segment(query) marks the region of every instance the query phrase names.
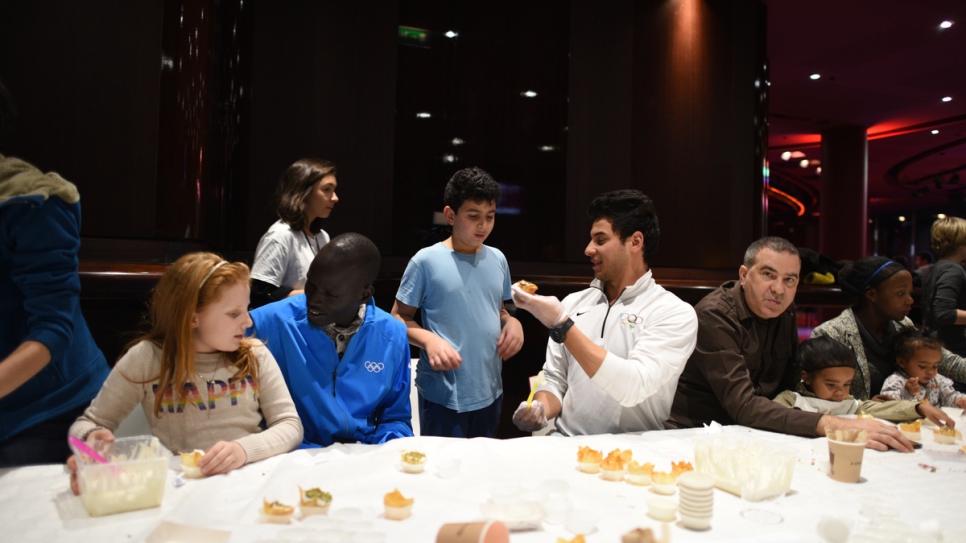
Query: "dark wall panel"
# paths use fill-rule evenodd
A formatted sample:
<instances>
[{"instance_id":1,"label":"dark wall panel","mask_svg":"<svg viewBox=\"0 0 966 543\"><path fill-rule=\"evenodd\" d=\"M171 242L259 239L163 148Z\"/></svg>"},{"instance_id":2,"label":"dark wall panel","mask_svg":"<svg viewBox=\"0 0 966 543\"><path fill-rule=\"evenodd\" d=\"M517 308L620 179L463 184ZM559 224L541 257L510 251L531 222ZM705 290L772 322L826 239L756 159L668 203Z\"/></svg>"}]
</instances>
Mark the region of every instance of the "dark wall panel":
<instances>
[{"instance_id":1,"label":"dark wall panel","mask_svg":"<svg viewBox=\"0 0 966 543\"><path fill-rule=\"evenodd\" d=\"M586 211L592 199L602 192L639 186L632 177L631 163L632 151L632 115L634 96L631 77L634 57L634 0L621 0L606 3L586 2L572 2L571 20L581 22L571 25L570 40L569 115L567 170L566 239L566 261L585 261L584 249L589 240L590 223L586 217Z\"/></svg>"},{"instance_id":2,"label":"dark wall panel","mask_svg":"<svg viewBox=\"0 0 966 543\"><path fill-rule=\"evenodd\" d=\"M765 31L764 6L752 1L691 0L674 2L573 3L572 20L587 23L571 27L570 125L568 149L567 261L580 260L587 240L587 221L582 219L589 201L600 192L622 188L638 188L654 199L661 224L661 246L654 264L658 266L709 268L737 267L746 246L760 235L761 158L764 150L764 91L755 86L756 78L763 87Z\"/></svg>"},{"instance_id":3,"label":"dark wall panel","mask_svg":"<svg viewBox=\"0 0 966 543\"><path fill-rule=\"evenodd\" d=\"M264 231L276 218L271 202L277 180L286 167L303 156L332 160L338 167L338 203L325 227L332 236L350 230L366 234L386 253L390 244L393 197L393 150L395 131L397 2L378 2L378 10L366 2L292 2L255 2L255 22L249 202L247 245L253 250Z\"/></svg>"},{"instance_id":4,"label":"dark wall panel","mask_svg":"<svg viewBox=\"0 0 966 543\"><path fill-rule=\"evenodd\" d=\"M162 0L118 0L39 2L28 0L6 0L0 8L0 76L18 100L21 115L15 127L0 140L0 153L20 157L46 171L56 171L79 187L83 204L83 235L90 236L138 237L152 235L157 154Z\"/></svg>"},{"instance_id":5,"label":"dark wall panel","mask_svg":"<svg viewBox=\"0 0 966 543\"><path fill-rule=\"evenodd\" d=\"M761 165L753 160L760 145L756 114L759 102L754 80L763 69L765 34L764 7L752 1L705 1L636 4L635 21L633 172L636 182L656 200L661 219L662 239L659 264L663 266L711 268L739 267L744 248L761 234L755 223L762 181Z\"/></svg>"}]
</instances>

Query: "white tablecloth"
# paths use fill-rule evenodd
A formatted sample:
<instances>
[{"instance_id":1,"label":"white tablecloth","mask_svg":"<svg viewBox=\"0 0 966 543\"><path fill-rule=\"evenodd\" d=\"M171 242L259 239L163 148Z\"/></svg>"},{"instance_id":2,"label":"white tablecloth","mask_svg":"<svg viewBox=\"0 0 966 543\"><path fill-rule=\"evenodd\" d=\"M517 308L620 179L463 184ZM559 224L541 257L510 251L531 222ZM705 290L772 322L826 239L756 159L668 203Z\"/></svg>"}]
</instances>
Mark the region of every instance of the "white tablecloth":
<instances>
[{"instance_id":1,"label":"white tablecloth","mask_svg":"<svg viewBox=\"0 0 966 543\"><path fill-rule=\"evenodd\" d=\"M697 429L647 433L575 437L531 437L509 440L416 437L396 440L381 446L337 445L324 449L297 451L250 465L229 474L175 485L178 475L171 470L162 507L96 518L89 517L79 499L71 494L63 466L34 466L0 472L0 540L21 542L174 541L158 527L199 526L225 531L225 539L235 543L306 539L319 541L324 537L321 526L297 521L288 526L263 525L257 520L263 497L297 504L298 486L323 488L334 496L330 517L349 523L350 531L383 533L389 542L433 541L440 524L482 519L480 505L490 499L492 488L516 485L529 488L548 480L563 480L569 485L569 496L576 509L598 515L597 530L586 537L588 542L619 542L620 535L638 526L659 529L661 524L647 516L646 500L656 497L649 489L578 472L575 461L578 445L588 445L605 453L615 448L632 449L635 460L653 462L658 469L668 470L671 461L693 461L692 439L706 430ZM866 450L860 484L837 483L827 476L827 446L824 439L806 439L729 426L724 432L750 436L796 449L799 455L790 494L780 503L785 522L775 525L758 525L740 517L741 499L715 489L712 529L700 533L671 524L671 541L821 541L815 529L822 516L836 516L851 520L858 530L870 521L859 514L863 504L871 499L898 508L898 520L914 526L927 519L941 520L946 541L966 541L966 519L963 515L966 492L966 456L955 447L934 444L924 428L925 448L912 454ZM412 517L402 522L383 518L382 496L396 488L415 501ZM540 530L512 533L512 542L555 542L557 537L574 537L561 525L544 524ZM416 476L399 470L400 450L420 450L428 455L427 471ZM452 458L461 459L461 470L456 478L439 478L434 471L439 462ZM193 533L190 538L200 542L205 534Z\"/></svg>"}]
</instances>

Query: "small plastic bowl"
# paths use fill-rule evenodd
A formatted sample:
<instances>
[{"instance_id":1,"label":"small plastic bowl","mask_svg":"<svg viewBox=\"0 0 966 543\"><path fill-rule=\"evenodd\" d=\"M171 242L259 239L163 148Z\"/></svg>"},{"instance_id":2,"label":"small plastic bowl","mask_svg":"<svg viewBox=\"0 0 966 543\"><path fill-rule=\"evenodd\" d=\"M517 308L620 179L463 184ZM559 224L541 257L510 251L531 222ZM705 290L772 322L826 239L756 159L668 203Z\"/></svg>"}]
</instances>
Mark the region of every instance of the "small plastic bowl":
<instances>
[{"instance_id":1,"label":"small plastic bowl","mask_svg":"<svg viewBox=\"0 0 966 543\"><path fill-rule=\"evenodd\" d=\"M564 526L565 529L574 534L589 534L595 531L598 517L595 513L585 510L579 511L572 511Z\"/></svg>"},{"instance_id":2,"label":"small plastic bowl","mask_svg":"<svg viewBox=\"0 0 966 543\"><path fill-rule=\"evenodd\" d=\"M460 475L461 461L459 458L448 458L450 459L445 459L438 462L436 468L436 475L441 478L454 478Z\"/></svg>"},{"instance_id":3,"label":"small plastic bowl","mask_svg":"<svg viewBox=\"0 0 966 543\"><path fill-rule=\"evenodd\" d=\"M647 504L648 508L648 515L657 520L665 522L670 522L675 520L678 506L676 502L663 498L653 498L648 500Z\"/></svg>"}]
</instances>

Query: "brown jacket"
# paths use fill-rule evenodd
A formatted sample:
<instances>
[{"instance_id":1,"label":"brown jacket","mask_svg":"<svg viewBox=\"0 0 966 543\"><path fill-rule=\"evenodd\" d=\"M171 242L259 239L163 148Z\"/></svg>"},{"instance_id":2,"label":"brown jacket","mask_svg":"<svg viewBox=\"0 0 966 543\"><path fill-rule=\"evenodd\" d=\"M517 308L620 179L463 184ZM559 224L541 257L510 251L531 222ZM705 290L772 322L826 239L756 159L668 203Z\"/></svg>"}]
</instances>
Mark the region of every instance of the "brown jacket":
<instances>
[{"instance_id":1,"label":"brown jacket","mask_svg":"<svg viewBox=\"0 0 966 543\"><path fill-rule=\"evenodd\" d=\"M788 409L770 400L781 391L794 388L798 378L794 365L794 357L798 336L794 304L779 317L766 320L756 316L747 306L740 283L733 281L724 284L699 302L695 307L699 324L697 344L679 380L669 419L664 425L669 428L698 427L713 420L725 425L738 424L763 430L815 438L815 429L821 414Z\"/></svg>"}]
</instances>

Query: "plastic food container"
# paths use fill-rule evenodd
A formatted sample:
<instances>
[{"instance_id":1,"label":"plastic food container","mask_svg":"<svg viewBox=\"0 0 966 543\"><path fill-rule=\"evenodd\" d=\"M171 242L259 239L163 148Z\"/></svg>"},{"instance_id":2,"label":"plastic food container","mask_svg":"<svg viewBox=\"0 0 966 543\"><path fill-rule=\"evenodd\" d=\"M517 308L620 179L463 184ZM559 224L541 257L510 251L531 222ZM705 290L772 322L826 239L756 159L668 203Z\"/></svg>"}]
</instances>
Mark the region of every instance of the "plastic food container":
<instances>
[{"instance_id":1,"label":"plastic food container","mask_svg":"<svg viewBox=\"0 0 966 543\"><path fill-rule=\"evenodd\" d=\"M172 455L154 436L138 436L118 439L112 443L96 441L90 446L108 460L108 464L101 464L77 451L77 473L81 499L91 517L160 506L165 489L169 459Z\"/></svg>"},{"instance_id":2,"label":"plastic food container","mask_svg":"<svg viewBox=\"0 0 966 543\"><path fill-rule=\"evenodd\" d=\"M793 450L756 439L725 435L719 435L712 437L702 437L694 439L694 455L696 471L714 476L716 487L741 497L742 480L754 479L758 492L767 495L786 492L790 489L798 454Z\"/></svg>"}]
</instances>

